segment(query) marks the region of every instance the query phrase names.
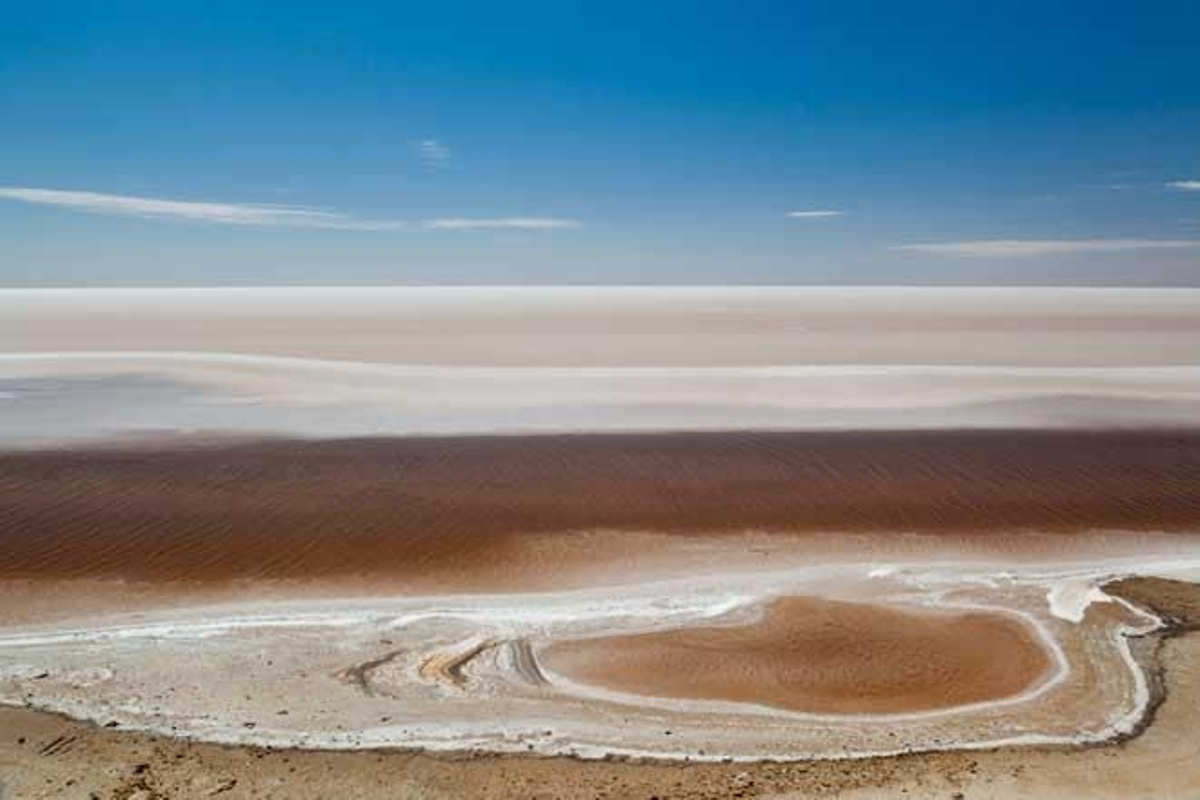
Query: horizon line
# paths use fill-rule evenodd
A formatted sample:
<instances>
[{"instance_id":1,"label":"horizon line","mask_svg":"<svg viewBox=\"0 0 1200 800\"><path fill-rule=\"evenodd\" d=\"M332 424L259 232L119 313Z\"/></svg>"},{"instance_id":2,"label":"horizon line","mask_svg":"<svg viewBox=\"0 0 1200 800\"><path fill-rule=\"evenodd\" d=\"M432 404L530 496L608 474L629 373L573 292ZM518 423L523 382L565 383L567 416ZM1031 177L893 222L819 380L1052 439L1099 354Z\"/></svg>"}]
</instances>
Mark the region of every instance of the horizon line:
<instances>
[{"instance_id":1,"label":"horizon line","mask_svg":"<svg viewBox=\"0 0 1200 800\"><path fill-rule=\"evenodd\" d=\"M34 285L0 286L0 292L147 291L173 291L186 292L274 290L293 291L400 290L561 290L732 289L799 289L822 290L863 289L914 290L948 289L967 290L1118 290L1161 291L1200 290L1200 284L1079 284L1061 283L1026 284L912 283L907 284L865 283L622 283L528 283L524 284L410 283L309 284L290 284L134 285Z\"/></svg>"}]
</instances>

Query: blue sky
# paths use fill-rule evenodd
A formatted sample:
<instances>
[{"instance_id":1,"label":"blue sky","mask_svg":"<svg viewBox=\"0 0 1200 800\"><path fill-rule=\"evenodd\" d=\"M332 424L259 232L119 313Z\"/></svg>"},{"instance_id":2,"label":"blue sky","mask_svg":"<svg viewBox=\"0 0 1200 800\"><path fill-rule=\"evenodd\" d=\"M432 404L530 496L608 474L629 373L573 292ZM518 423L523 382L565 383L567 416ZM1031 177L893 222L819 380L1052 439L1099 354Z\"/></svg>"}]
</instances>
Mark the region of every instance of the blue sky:
<instances>
[{"instance_id":1,"label":"blue sky","mask_svg":"<svg viewBox=\"0 0 1200 800\"><path fill-rule=\"evenodd\" d=\"M535 283L1200 284L1200 5L1193 2L655 3L43 3L10 4L0 29L0 285L428 284Z\"/></svg>"}]
</instances>

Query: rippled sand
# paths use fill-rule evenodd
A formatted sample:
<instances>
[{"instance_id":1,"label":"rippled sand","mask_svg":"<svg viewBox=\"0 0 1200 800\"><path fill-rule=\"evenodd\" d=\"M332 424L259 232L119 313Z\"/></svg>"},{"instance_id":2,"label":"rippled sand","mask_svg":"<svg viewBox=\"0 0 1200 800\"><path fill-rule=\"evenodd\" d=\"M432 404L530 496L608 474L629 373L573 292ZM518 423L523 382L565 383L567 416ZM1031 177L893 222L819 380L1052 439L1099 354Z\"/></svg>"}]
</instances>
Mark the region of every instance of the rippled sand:
<instances>
[{"instance_id":1,"label":"rippled sand","mask_svg":"<svg viewBox=\"0 0 1200 800\"><path fill-rule=\"evenodd\" d=\"M420 438L337 441L223 442L0 453L0 576L12 578L113 578L158 581L327 578L392 579L458 591L549 588L569 582L568 576L637 557L650 570L655 552L604 539L611 532L707 535L758 532L764 535L807 535L809 551L873 551L857 540L817 534L873 535L876 554L937 548L937 537L950 537L966 551L1039 554L1072 547L1051 534L1123 530L1113 546L1136 547L1138 537L1200 530L1200 432L1184 431L787 433Z\"/></svg>"}]
</instances>

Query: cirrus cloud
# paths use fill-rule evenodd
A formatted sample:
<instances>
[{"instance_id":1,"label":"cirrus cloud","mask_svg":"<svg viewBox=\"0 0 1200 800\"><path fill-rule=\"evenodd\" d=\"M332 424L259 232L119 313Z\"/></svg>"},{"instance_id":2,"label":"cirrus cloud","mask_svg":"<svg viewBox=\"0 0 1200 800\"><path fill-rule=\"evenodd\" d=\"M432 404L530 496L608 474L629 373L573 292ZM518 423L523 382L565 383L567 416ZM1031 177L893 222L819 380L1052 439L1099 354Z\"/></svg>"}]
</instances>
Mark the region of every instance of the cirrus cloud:
<instances>
[{"instance_id":1,"label":"cirrus cloud","mask_svg":"<svg viewBox=\"0 0 1200 800\"><path fill-rule=\"evenodd\" d=\"M1178 180L1169 182L1165 185L1169 188L1180 191L1193 191L1200 192L1200 180Z\"/></svg>"},{"instance_id":2,"label":"cirrus cloud","mask_svg":"<svg viewBox=\"0 0 1200 800\"><path fill-rule=\"evenodd\" d=\"M448 146L436 139L423 139L412 143L412 147L423 167L428 170L435 171L447 166L453 158L453 152Z\"/></svg>"},{"instance_id":3,"label":"cirrus cloud","mask_svg":"<svg viewBox=\"0 0 1200 800\"><path fill-rule=\"evenodd\" d=\"M417 223L401 220L375 220L359 218L348 214L311 206L189 201L84 191L0 186L0 198L31 204L60 207L90 213L153 219L171 219L247 227L294 228L346 231L446 231L513 230L533 231L578 228L583 224L577 220L551 217L445 218L426 219Z\"/></svg>"},{"instance_id":4,"label":"cirrus cloud","mask_svg":"<svg viewBox=\"0 0 1200 800\"><path fill-rule=\"evenodd\" d=\"M22 187L0 187L0 198L40 205L56 206L94 213L145 218L163 218L254 227L278 227L357 231L384 231L405 229L406 222L390 220L365 220L341 213L308 206L188 201L112 194L89 191L63 190Z\"/></svg>"},{"instance_id":5,"label":"cirrus cloud","mask_svg":"<svg viewBox=\"0 0 1200 800\"><path fill-rule=\"evenodd\" d=\"M422 222L422 227L427 230L449 230L466 231L489 230L546 230L580 228L582 224L579 220L548 217L505 217L501 218L449 218L427 219Z\"/></svg>"},{"instance_id":6,"label":"cirrus cloud","mask_svg":"<svg viewBox=\"0 0 1200 800\"><path fill-rule=\"evenodd\" d=\"M796 219L804 219L827 218L841 216L844 212L840 210L828 209L821 209L817 210L804 210L790 211L785 214L786 217Z\"/></svg>"},{"instance_id":7,"label":"cirrus cloud","mask_svg":"<svg viewBox=\"0 0 1200 800\"><path fill-rule=\"evenodd\" d=\"M1200 239L1150 239L1128 238L1068 239L1017 239L983 240L906 244L889 247L891 251L918 253L961 258L1022 258L1089 253L1107 253L1152 250L1200 248Z\"/></svg>"}]
</instances>

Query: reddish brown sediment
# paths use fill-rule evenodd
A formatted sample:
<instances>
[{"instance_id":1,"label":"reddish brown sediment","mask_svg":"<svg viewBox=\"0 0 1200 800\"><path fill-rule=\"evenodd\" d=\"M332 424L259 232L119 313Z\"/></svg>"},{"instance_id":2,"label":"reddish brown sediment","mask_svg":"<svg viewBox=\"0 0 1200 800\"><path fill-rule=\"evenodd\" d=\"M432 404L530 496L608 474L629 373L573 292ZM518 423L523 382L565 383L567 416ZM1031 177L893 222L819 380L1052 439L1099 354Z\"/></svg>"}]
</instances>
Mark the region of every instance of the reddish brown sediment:
<instances>
[{"instance_id":1,"label":"reddish brown sediment","mask_svg":"<svg viewBox=\"0 0 1200 800\"><path fill-rule=\"evenodd\" d=\"M963 536L985 548L993 538L1096 530L1193 531L1200 529L1200 431L987 431L493 436L310 441L280 440L0 453L0 578L220 581L243 579L306 579L345 576L425 579L451 573L498 584L535 535L548 535L563 549L589 531L653 532L667 534L862 532L886 536L911 532ZM570 557L594 562L598 555L583 548Z\"/></svg>"},{"instance_id":2,"label":"reddish brown sediment","mask_svg":"<svg viewBox=\"0 0 1200 800\"><path fill-rule=\"evenodd\" d=\"M759 621L749 625L697 627L634 635L610 636L553 643L538 654L543 666L580 683L631 694L680 699L717 700L761 704L798 712L846 714L873 714L929 711L1012 697L1036 684L1053 666L1050 656L1027 625L994 613L943 613L828 600L814 597L788 597L774 602Z\"/></svg>"}]
</instances>

